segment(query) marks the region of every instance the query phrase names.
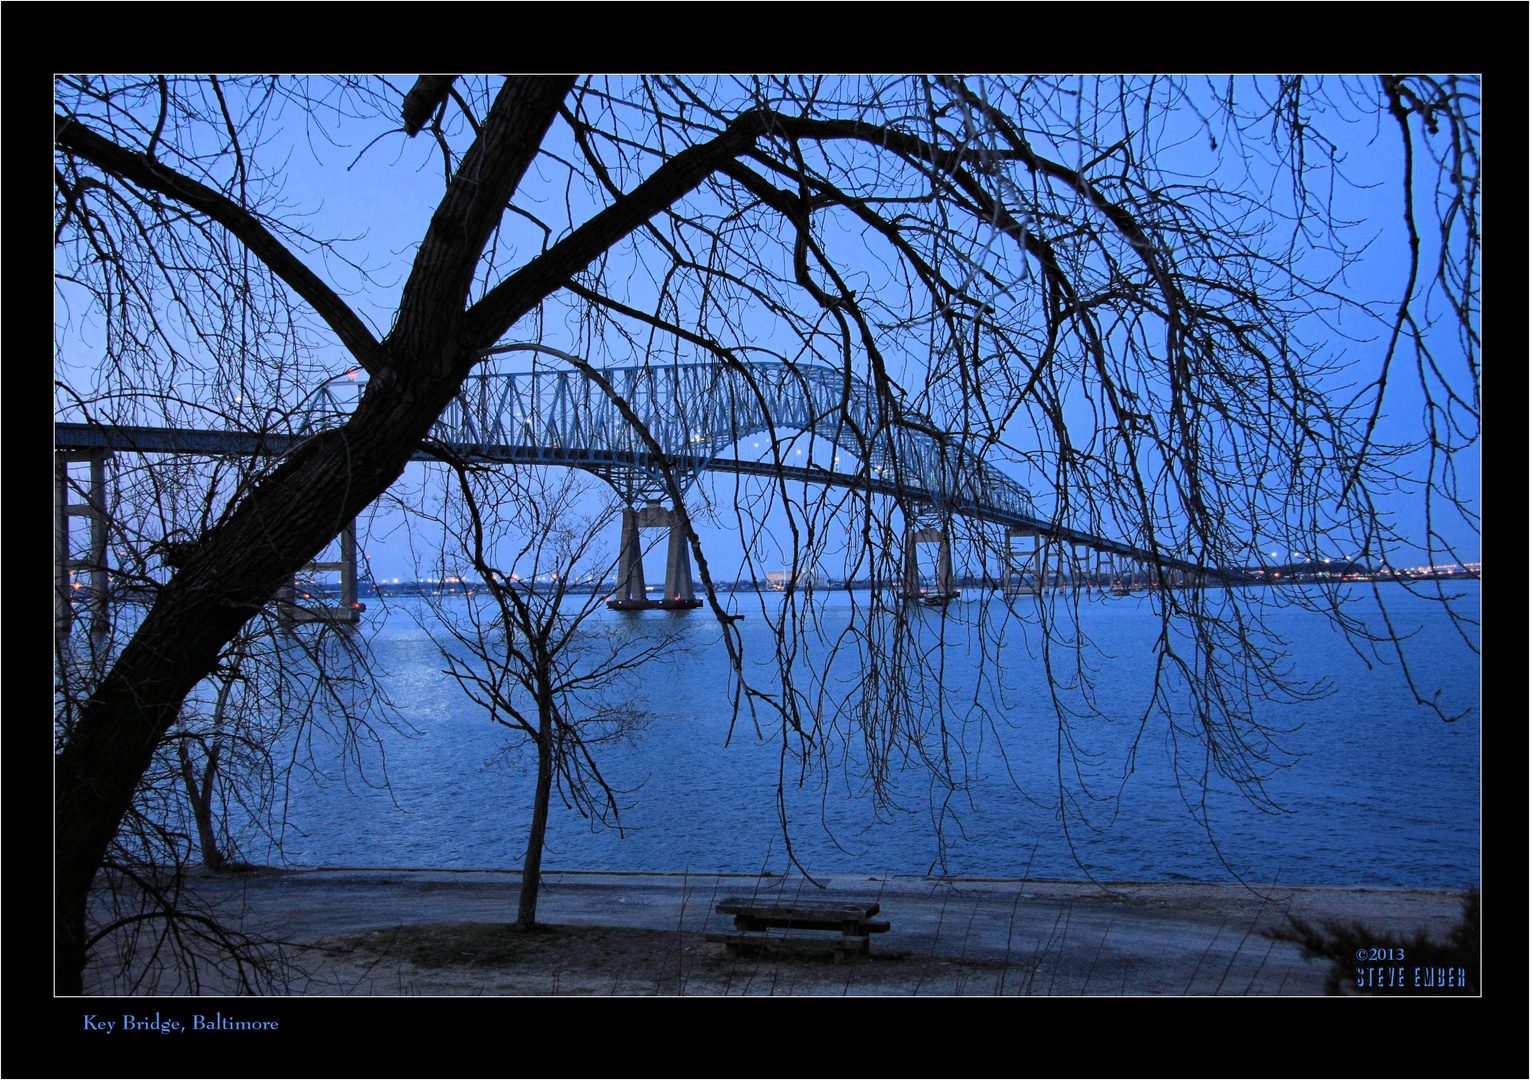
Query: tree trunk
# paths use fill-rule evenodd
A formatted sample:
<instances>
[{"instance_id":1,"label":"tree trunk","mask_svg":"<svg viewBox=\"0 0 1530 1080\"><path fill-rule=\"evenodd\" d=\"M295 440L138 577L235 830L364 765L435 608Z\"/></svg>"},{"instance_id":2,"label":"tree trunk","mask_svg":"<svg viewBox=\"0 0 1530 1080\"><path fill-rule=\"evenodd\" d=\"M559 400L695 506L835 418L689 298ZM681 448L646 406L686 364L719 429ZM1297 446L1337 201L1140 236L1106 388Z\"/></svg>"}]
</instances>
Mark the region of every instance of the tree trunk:
<instances>
[{"instance_id":1,"label":"tree trunk","mask_svg":"<svg viewBox=\"0 0 1530 1080\"><path fill-rule=\"evenodd\" d=\"M238 676L238 665L242 657L242 649L237 655L233 669L224 679L217 698L212 719L212 741L210 747L206 747L206 761L200 786L197 782L187 746L188 737L184 732L178 746L181 769L199 836L200 847L204 864L209 870L220 871L225 868L227 861L218 846L212 816L212 790L216 778L224 721L228 700Z\"/></svg>"},{"instance_id":2,"label":"tree trunk","mask_svg":"<svg viewBox=\"0 0 1530 1080\"><path fill-rule=\"evenodd\" d=\"M531 829L523 865L522 885L516 926L523 932L534 929L540 882L541 864L550 799L553 773L554 727L550 702L542 702L540 710L540 728L538 740L538 770Z\"/></svg>"},{"instance_id":3,"label":"tree trunk","mask_svg":"<svg viewBox=\"0 0 1530 1080\"><path fill-rule=\"evenodd\" d=\"M226 867L226 860L217 845L211 806L211 790L215 777L218 752L217 743L210 749L200 791L185 740L181 740L179 751L182 774L198 832L203 864L211 871L220 871Z\"/></svg>"}]
</instances>

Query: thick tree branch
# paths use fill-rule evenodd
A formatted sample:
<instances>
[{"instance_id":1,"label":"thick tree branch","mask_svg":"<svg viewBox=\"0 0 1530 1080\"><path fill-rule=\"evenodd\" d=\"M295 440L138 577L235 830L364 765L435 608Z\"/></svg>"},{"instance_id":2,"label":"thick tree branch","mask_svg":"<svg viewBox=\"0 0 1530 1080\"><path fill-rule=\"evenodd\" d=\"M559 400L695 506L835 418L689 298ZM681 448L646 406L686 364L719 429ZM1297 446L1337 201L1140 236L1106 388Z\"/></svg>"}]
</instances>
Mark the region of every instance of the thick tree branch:
<instances>
[{"instance_id":1,"label":"thick tree branch","mask_svg":"<svg viewBox=\"0 0 1530 1080\"><path fill-rule=\"evenodd\" d=\"M510 197L536 154L562 102L574 84L574 77L520 76L506 80L463 159L432 219L404 288L397 321L387 340L390 357L397 363L414 366L434 377L454 377L461 380L481 350L461 350L456 338L470 288L487 241L500 222Z\"/></svg>"},{"instance_id":2,"label":"thick tree branch","mask_svg":"<svg viewBox=\"0 0 1530 1080\"><path fill-rule=\"evenodd\" d=\"M708 142L687 148L663 165L631 192L494 288L468 311L464 338L476 345L479 352L493 345L521 316L618 241L700 185L726 162L750 147L755 139L768 129L772 114L755 110L739 116L724 133Z\"/></svg>"},{"instance_id":3,"label":"thick tree branch","mask_svg":"<svg viewBox=\"0 0 1530 1080\"><path fill-rule=\"evenodd\" d=\"M406 96L401 109L405 133L411 137L417 134L429 120L431 116L450 93L457 75L421 75Z\"/></svg>"},{"instance_id":4,"label":"thick tree branch","mask_svg":"<svg viewBox=\"0 0 1530 1080\"><path fill-rule=\"evenodd\" d=\"M263 225L256 216L222 194L163 165L145 155L129 151L74 120L55 115L55 142L63 151L85 159L108 174L169 197L205 215L229 231L324 319L361 366L372 373L379 369L381 356L379 343L352 309Z\"/></svg>"}]
</instances>

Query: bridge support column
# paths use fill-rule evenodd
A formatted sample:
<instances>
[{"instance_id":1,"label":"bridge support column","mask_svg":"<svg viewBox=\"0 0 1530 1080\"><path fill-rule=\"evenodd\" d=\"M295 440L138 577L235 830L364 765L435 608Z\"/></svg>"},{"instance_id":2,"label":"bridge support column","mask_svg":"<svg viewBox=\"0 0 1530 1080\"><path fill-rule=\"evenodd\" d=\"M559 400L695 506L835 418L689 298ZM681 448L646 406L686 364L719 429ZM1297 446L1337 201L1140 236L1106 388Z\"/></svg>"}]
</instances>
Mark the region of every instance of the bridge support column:
<instances>
[{"instance_id":1,"label":"bridge support column","mask_svg":"<svg viewBox=\"0 0 1530 1080\"><path fill-rule=\"evenodd\" d=\"M358 586L358 550L356 524L354 519L339 533L340 557L339 561L316 561L305 565L299 573L310 574L339 572L340 576L339 606L299 604L296 577L276 595L279 619L288 624L301 624L324 622L346 627L359 625L364 607L359 601Z\"/></svg>"},{"instance_id":2,"label":"bridge support column","mask_svg":"<svg viewBox=\"0 0 1530 1080\"><path fill-rule=\"evenodd\" d=\"M54 608L55 634L67 638L72 626L72 592L69 571L69 514L67 457L56 452L54 460L54 579L55 587Z\"/></svg>"},{"instance_id":3,"label":"bridge support column","mask_svg":"<svg viewBox=\"0 0 1530 1080\"><path fill-rule=\"evenodd\" d=\"M342 616L354 623L360 623L358 588L357 557L358 551L356 529L356 523L354 518L341 533L341 559L340 563Z\"/></svg>"},{"instance_id":4,"label":"bridge support column","mask_svg":"<svg viewBox=\"0 0 1530 1080\"><path fill-rule=\"evenodd\" d=\"M695 598L688 543L681 515L663 507L651 499L641 510L625 509L622 515L622 546L618 566L618 589L606 605L613 610L641 610L652 609L685 610L701 607L703 602ZM651 601L646 593L642 559L641 529L666 527L669 531L664 591L661 598Z\"/></svg>"},{"instance_id":5,"label":"bridge support column","mask_svg":"<svg viewBox=\"0 0 1530 1080\"><path fill-rule=\"evenodd\" d=\"M1039 530L1024 526L1008 526L1005 533L1004 595L1007 599L1024 592L1033 594L1040 591L1043 571L1041 565L1042 553L1042 537ZM1021 552L1022 561L1017 565L1013 547L1013 539L1031 537L1033 542L1030 552ZM1028 584L1025 577L1029 571L1034 579Z\"/></svg>"},{"instance_id":6,"label":"bridge support column","mask_svg":"<svg viewBox=\"0 0 1530 1080\"><path fill-rule=\"evenodd\" d=\"M665 593L662 602L688 607L700 606L694 594L687 538L679 515L671 513L668 553L666 563Z\"/></svg>"},{"instance_id":7,"label":"bridge support column","mask_svg":"<svg viewBox=\"0 0 1530 1080\"><path fill-rule=\"evenodd\" d=\"M109 585L108 552L108 518L105 465L113 454L104 450L55 453L54 463L55 500L54 543L55 627L57 634L68 637L73 625L72 603L75 591L70 571L89 570L87 599L90 621L89 631L98 651L104 647L109 631L108 595ZM73 515L89 518L89 549L85 559L70 559L70 519ZM68 465L78 461L89 461L89 483L86 503L71 503Z\"/></svg>"},{"instance_id":8,"label":"bridge support column","mask_svg":"<svg viewBox=\"0 0 1530 1080\"><path fill-rule=\"evenodd\" d=\"M949 540L945 532L937 528L930 528L908 530L904 554L903 589L899 595L900 599L918 601L934 604L943 604L958 596L959 592L952 588L952 559ZM917 549L920 543L937 543L935 588L931 590L921 589Z\"/></svg>"},{"instance_id":9,"label":"bridge support column","mask_svg":"<svg viewBox=\"0 0 1530 1080\"><path fill-rule=\"evenodd\" d=\"M110 630L107 610L109 583L107 564L108 556L108 516L106 494L105 463L110 456L108 451L90 457L90 491L89 500L91 583L91 637L101 646Z\"/></svg>"},{"instance_id":10,"label":"bridge support column","mask_svg":"<svg viewBox=\"0 0 1530 1080\"><path fill-rule=\"evenodd\" d=\"M646 588L643 574L641 536L637 521L637 512L625 508L622 512L622 536L618 572L618 583L615 599L618 603L629 603L633 601L646 601Z\"/></svg>"}]
</instances>

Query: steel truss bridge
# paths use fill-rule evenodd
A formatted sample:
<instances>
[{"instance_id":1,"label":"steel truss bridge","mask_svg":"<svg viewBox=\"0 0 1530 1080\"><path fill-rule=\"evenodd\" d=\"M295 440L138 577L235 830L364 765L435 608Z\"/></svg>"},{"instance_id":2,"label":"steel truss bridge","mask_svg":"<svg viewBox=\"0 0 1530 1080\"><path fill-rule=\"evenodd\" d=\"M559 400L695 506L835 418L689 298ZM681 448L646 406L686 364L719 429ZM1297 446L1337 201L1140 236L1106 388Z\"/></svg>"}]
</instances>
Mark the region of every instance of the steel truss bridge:
<instances>
[{"instance_id":1,"label":"steel truss bridge","mask_svg":"<svg viewBox=\"0 0 1530 1080\"><path fill-rule=\"evenodd\" d=\"M470 375L412 460L460 460L479 463L556 465L581 469L605 479L631 507L672 499L670 477L682 496L703 472L719 472L855 489L892 498L902 509L910 530L909 545L940 540L944 575L949 575L948 521L955 515L1005 526L1006 550L1011 536L1035 537L1037 558L1043 544L1066 545L1203 580L1208 568L1123 541L1063 526L1038 515L1031 494L923 415L889 409L865 383L833 368L782 363L702 364L591 369L567 354L541 345L508 345L490 352L533 351L551 353L584 368ZM354 371L320 386L289 419L288 430L260 432L56 423L55 450L72 453L126 452L280 456L314 434L343 424L365 385L365 375ZM808 433L808 465L786 465L781 447ZM747 445L758 435L772 451L763 461L718 455ZM837 468L841 452L854 456L853 467ZM829 468L811 462L813 456L832 458Z\"/></svg>"}]
</instances>

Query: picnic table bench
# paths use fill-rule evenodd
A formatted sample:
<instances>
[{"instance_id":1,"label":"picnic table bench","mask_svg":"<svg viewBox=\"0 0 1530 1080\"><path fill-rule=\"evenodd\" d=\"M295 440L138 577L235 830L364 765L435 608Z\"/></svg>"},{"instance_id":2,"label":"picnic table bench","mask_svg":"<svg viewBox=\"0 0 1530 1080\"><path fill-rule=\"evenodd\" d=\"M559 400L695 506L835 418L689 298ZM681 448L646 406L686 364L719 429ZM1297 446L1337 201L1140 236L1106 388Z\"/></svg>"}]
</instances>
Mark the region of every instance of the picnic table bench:
<instances>
[{"instance_id":1,"label":"picnic table bench","mask_svg":"<svg viewBox=\"0 0 1530 1080\"><path fill-rule=\"evenodd\" d=\"M832 950L837 961L848 955L869 955L870 934L886 932L891 928L888 921L871 919L881 910L877 902L828 905L813 907L788 907L772 901L743 898L729 898L717 903L717 914L734 915L735 930L731 933L707 933L706 941L724 943L730 955L738 955L741 951L802 952Z\"/></svg>"}]
</instances>

